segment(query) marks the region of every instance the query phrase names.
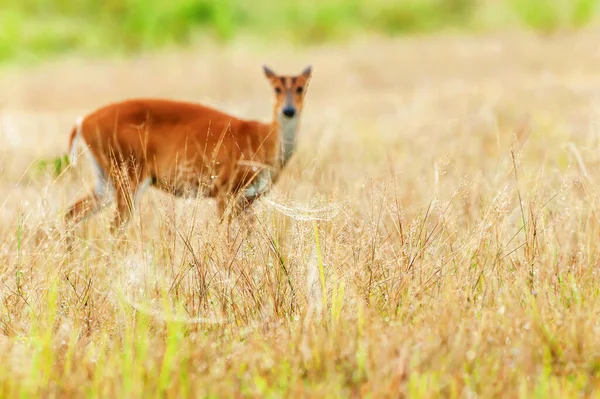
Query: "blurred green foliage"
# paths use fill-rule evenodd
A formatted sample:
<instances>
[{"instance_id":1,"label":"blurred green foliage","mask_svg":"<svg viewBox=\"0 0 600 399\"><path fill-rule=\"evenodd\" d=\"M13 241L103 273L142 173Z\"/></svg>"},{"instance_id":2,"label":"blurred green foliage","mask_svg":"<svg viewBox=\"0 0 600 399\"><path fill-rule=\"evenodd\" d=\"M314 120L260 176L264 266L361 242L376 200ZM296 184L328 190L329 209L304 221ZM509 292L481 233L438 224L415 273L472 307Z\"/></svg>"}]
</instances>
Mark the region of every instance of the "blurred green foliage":
<instances>
[{"instance_id":1,"label":"blurred green foliage","mask_svg":"<svg viewBox=\"0 0 600 399\"><path fill-rule=\"evenodd\" d=\"M67 153L62 156L54 157L52 158L42 159L36 162L33 169L33 176L40 176L45 174L49 174L54 178L58 178L63 171L70 165L69 159Z\"/></svg>"},{"instance_id":2,"label":"blurred green foliage","mask_svg":"<svg viewBox=\"0 0 600 399\"><path fill-rule=\"evenodd\" d=\"M373 33L390 35L453 28L469 28L480 25L481 9L494 6L494 12L503 14L495 20L510 21L504 14L516 16L518 21L539 31L551 31L565 27L580 27L589 23L596 14L598 0L276 0L0 0L0 61L16 59L35 59L53 54L75 51L95 53L108 52L129 52L175 44L184 45L199 37L211 36L218 40L230 40L241 34L251 34L269 40L286 40L303 43L312 43L348 37L354 34Z\"/></svg>"},{"instance_id":3,"label":"blurred green foliage","mask_svg":"<svg viewBox=\"0 0 600 399\"><path fill-rule=\"evenodd\" d=\"M510 0L511 7L523 23L539 32L550 33L562 28L581 28L589 24L597 13L599 1L596 0Z\"/></svg>"}]
</instances>

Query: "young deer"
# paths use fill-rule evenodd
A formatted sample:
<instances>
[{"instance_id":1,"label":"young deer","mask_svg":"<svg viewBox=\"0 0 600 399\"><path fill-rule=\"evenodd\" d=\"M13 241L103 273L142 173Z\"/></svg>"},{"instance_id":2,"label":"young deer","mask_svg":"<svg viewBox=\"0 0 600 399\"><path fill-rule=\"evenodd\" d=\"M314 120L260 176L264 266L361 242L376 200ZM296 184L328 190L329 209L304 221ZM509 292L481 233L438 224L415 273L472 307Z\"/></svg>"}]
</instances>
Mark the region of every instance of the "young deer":
<instances>
[{"instance_id":1,"label":"young deer","mask_svg":"<svg viewBox=\"0 0 600 399\"><path fill-rule=\"evenodd\" d=\"M74 165L78 142L82 142L88 149L87 153L95 176L95 187L91 193L73 204L66 214L67 222L76 224L114 199L117 206L117 212L111 225L112 231L124 225L135 208L144 189L151 186L181 197L201 195L216 198L220 220L229 212L228 220L251 205L256 199L267 192L276 181L280 172L294 153L299 120L307 87L311 74L310 65L298 76L280 76L265 66L264 72L275 93L273 119L269 124L251 120L244 120L203 105L158 99L134 99L108 105L78 120L72 131L69 144L70 160Z\"/></svg>"}]
</instances>

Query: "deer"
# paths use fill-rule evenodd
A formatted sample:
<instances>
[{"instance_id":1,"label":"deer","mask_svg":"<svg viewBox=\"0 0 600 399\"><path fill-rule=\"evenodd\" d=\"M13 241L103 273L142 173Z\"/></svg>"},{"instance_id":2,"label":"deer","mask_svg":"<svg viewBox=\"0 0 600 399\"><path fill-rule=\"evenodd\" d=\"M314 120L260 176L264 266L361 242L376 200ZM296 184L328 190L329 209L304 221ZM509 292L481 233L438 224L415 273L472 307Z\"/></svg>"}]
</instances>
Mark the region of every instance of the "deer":
<instances>
[{"instance_id":1,"label":"deer","mask_svg":"<svg viewBox=\"0 0 600 399\"><path fill-rule=\"evenodd\" d=\"M274 93L273 119L268 123L241 118L209 106L190 102L151 98L135 98L108 104L77 120L70 135L68 151L70 163L75 167L78 156L78 146L83 145L94 176L94 185L91 192L74 202L64 216L70 226L76 225L114 201L116 205L116 213L110 224L111 233L124 228L138 206L142 194L149 186L179 197L189 198L198 196L216 199L219 222L229 222L243 211L247 211L258 198L268 193L295 152L297 134L305 96L312 73L312 66L307 66L299 75L279 75L263 64L263 71Z\"/></svg>"}]
</instances>

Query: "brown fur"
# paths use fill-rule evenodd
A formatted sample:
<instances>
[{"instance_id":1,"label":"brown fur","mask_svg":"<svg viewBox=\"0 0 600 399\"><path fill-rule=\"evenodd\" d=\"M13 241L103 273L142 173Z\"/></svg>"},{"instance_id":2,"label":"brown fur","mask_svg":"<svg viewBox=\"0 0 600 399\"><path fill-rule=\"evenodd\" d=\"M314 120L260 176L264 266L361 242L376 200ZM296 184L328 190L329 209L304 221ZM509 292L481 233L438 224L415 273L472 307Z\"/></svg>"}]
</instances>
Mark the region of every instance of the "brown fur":
<instances>
[{"instance_id":1,"label":"brown fur","mask_svg":"<svg viewBox=\"0 0 600 399\"><path fill-rule=\"evenodd\" d=\"M80 135L108 181L112 184L118 211L112 227L118 227L127 220L132 208L132 199L128 194L135 194L143 180L150 179L152 186L178 196L190 196L199 193L206 196L217 198L219 217L223 217L228 207L237 213L242 203L242 208L251 204L259 195L248 196L240 203L240 196L243 189L254 184L262 171L269 170L274 182L282 167L280 125L282 107L291 103L299 116L311 71L308 67L301 75L290 77L278 76L265 66L265 73L275 92L275 103L272 123L242 119L203 105L185 102L156 99L134 99L107 105L98 109L84 118L79 128ZM100 199L97 193L92 193L73 204L67 214L67 220L77 222L100 207ZM75 144L78 126L71 133L69 148Z\"/></svg>"}]
</instances>

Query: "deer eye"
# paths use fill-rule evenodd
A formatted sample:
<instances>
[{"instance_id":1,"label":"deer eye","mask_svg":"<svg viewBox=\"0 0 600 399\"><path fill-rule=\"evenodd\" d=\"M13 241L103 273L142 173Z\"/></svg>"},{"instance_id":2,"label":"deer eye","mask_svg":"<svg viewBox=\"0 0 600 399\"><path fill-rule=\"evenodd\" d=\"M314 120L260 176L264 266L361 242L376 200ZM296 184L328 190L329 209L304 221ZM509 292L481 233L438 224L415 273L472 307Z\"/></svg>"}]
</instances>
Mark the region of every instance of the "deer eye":
<instances>
[{"instance_id":1,"label":"deer eye","mask_svg":"<svg viewBox=\"0 0 600 399\"><path fill-rule=\"evenodd\" d=\"M301 94L303 91L303 87L297 87L296 92L297 94Z\"/></svg>"},{"instance_id":2,"label":"deer eye","mask_svg":"<svg viewBox=\"0 0 600 399\"><path fill-rule=\"evenodd\" d=\"M275 90L276 93L279 94L280 94L282 90L281 89L280 87L276 87Z\"/></svg>"}]
</instances>

